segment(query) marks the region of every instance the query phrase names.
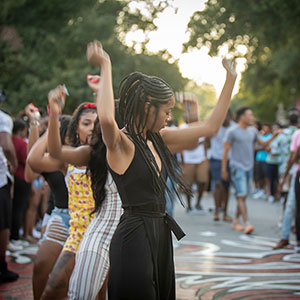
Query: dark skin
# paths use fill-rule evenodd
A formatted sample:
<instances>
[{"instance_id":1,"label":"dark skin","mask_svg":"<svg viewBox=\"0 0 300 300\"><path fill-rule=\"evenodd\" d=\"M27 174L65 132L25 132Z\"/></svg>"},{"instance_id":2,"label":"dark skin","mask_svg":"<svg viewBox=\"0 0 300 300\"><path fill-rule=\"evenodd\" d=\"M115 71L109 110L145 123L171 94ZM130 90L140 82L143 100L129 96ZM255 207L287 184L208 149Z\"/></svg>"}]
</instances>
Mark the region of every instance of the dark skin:
<instances>
[{"instance_id":1,"label":"dark skin","mask_svg":"<svg viewBox=\"0 0 300 300\"><path fill-rule=\"evenodd\" d=\"M214 220L217 221L219 220L219 208L223 208L224 215L223 216L223 220L226 221L231 222L232 218L228 216L227 215L227 209L229 194L229 187L225 186L222 181L218 181L220 182L215 182L214 190L213 194L215 203L215 211ZM230 124L231 117L228 113L223 124L224 127L228 127Z\"/></svg>"}]
</instances>

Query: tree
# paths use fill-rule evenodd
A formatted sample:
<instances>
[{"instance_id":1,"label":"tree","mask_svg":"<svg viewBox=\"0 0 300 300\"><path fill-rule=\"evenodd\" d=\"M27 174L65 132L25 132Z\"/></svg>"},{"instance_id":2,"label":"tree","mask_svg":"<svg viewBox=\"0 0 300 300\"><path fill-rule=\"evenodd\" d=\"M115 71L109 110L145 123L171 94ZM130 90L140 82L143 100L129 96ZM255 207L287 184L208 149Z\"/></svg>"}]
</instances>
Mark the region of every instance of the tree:
<instances>
[{"instance_id":1,"label":"tree","mask_svg":"<svg viewBox=\"0 0 300 300\"><path fill-rule=\"evenodd\" d=\"M87 87L86 80L86 74L99 72L99 70L87 64L85 54L87 42L97 39L101 41L105 50L110 54L113 66L114 89L117 97L117 87L122 77L135 70L162 77L176 90L182 89L186 81L182 78L176 65L172 65L154 55L137 54L132 50L124 46L119 39L120 35L136 26L144 30L150 30L156 27L152 21L154 16L165 7L161 3L154 5L151 0L139 1L144 3L143 8L148 14L142 13L142 7L132 8L133 1L103 0L67 0L63 1L3 0L0 4L0 85L6 92L8 99L4 104L13 114L22 109L31 100L35 105L45 107L47 102L47 92L60 83L65 83L70 93L66 106L66 113L71 112L80 102L93 100L91 92Z\"/></svg>"},{"instance_id":2,"label":"tree","mask_svg":"<svg viewBox=\"0 0 300 300\"><path fill-rule=\"evenodd\" d=\"M299 85L300 81L300 54L299 50L300 42L298 29L300 25L300 2L296 0L285 1L277 0L246 1L224 0L208 0L205 9L193 15L189 24L190 39L185 45L185 49L192 47L200 48L204 45L209 47L211 55L216 55L222 45L227 45L230 52L237 57L243 56L247 58L248 68L243 75L241 92L244 96L237 97L248 97L247 101L249 106L256 109L262 118L269 118L270 111L275 111L279 101L285 104L286 108L292 106L291 91L296 89L295 97L300 95ZM241 50L240 45L244 45L248 51L244 54ZM274 95L274 86L279 94ZM268 101L267 105L262 101ZM268 106L267 110L263 111Z\"/></svg>"}]
</instances>

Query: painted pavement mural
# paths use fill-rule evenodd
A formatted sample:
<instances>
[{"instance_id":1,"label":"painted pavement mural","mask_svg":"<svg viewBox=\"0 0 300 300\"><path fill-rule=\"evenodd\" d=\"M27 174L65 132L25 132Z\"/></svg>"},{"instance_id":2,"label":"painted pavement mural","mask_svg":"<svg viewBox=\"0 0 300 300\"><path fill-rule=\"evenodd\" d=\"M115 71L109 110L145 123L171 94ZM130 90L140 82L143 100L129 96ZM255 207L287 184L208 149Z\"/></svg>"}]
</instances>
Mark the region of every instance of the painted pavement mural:
<instances>
[{"instance_id":1,"label":"painted pavement mural","mask_svg":"<svg viewBox=\"0 0 300 300\"><path fill-rule=\"evenodd\" d=\"M213 237L214 243L194 241L184 241L174 243L175 255L177 290L177 300L213 300L218 299L227 300L237 299L252 300L261 299L265 300L272 299L300 299L300 254L296 254L293 249L271 250L278 239L257 236L240 235L237 239L218 239L217 233L208 231L199 233L204 237L198 240L209 240L209 237ZM10 255L9 266L20 274L20 279L13 283L0 285L0 299L15 299L29 300L33 299L32 295L31 280L34 255L38 247L32 245L28 248Z\"/></svg>"},{"instance_id":2,"label":"painted pavement mural","mask_svg":"<svg viewBox=\"0 0 300 300\"><path fill-rule=\"evenodd\" d=\"M220 238L218 244L214 243L185 241L175 243L175 251L177 294L177 300L188 300L199 299L203 300L218 299L249 299L300 299L300 253L295 253L293 249L283 249L274 251L272 248L278 240L266 237L241 235L238 240L228 240ZM204 232L200 235L207 236L217 236L215 232ZM226 247L227 251L221 249Z\"/></svg>"}]
</instances>

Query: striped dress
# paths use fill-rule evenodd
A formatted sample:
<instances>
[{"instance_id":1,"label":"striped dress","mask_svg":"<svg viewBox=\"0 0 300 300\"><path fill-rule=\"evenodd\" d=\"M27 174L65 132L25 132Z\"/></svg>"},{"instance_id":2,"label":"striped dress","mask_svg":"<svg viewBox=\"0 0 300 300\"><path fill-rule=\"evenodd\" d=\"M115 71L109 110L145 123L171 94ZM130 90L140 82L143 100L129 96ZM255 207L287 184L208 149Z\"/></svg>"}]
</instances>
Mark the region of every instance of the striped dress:
<instances>
[{"instance_id":1,"label":"striped dress","mask_svg":"<svg viewBox=\"0 0 300 300\"><path fill-rule=\"evenodd\" d=\"M85 233L77 251L75 265L69 284L69 290L68 295L69 299L79 299L88 300L95 299L108 273L109 267L109 254L110 242L118 224L122 213L121 201L116 186L109 172L105 187L107 192L106 197L102 204L101 209L95 216L89 225Z\"/></svg>"}]
</instances>

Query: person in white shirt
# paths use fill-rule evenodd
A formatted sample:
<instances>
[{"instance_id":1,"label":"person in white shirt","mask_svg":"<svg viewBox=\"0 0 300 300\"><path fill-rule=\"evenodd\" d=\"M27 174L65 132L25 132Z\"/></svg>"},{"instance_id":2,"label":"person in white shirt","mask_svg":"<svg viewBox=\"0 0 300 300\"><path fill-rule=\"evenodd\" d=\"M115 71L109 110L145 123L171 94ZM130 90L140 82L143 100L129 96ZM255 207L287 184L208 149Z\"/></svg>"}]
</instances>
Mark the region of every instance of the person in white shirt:
<instances>
[{"instance_id":1,"label":"person in white shirt","mask_svg":"<svg viewBox=\"0 0 300 300\"><path fill-rule=\"evenodd\" d=\"M13 176L18 164L11 134L13 125L12 120L8 114L0 110L0 283L8 282L17 280L19 276L17 273L8 270L7 264L5 258L5 254L9 239L11 222L12 210L11 189L11 185L13 181ZM0 105L6 98L5 93L0 89Z\"/></svg>"},{"instance_id":2,"label":"person in white shirt","mask_svg":"<svg viewBox=\"0 0 300 300\"><path fill-rule=\"evenodd\" d=\"M182 151L181 160L181 165L185 178L186 182L191 186L195 183L197 184L197 188L198 192L196 205L195 206L196 210L201 213L205 213L200 203L201 201L202 195L209 181L209 162L206 156L205 142L205 138L202 137L198 140L199 142L198 146L192 150L186 150ZM191 201L191 197L187 194L187 213L191 213L192 211ZM189 125L185 123L179 128L185 128L189 127Z\"/></svg>"},{"instance_id":3,"label":"person in white shirt","mask_svg":"<svg viewBox=\"0 0 300 300\"><path fill-rule=\"evenodd\" d=\"M227 131L231 128L237 124L231 120L232 118L229 110L224 122L217 134L211 137L210 142L211 155L210 160L210 167L211 181L213 193L215 204L215 209L214 220L219 222L219 210L222 209L223 213L223 220L228 222L232 222L232 218L227 215L227 208L229 193L230 179L223 181L221 172L224 140ZM227 165L228 172L230 175L229 168L229 162Z\"/></svg>"}]
</instances>

